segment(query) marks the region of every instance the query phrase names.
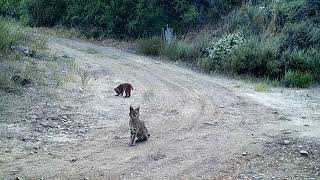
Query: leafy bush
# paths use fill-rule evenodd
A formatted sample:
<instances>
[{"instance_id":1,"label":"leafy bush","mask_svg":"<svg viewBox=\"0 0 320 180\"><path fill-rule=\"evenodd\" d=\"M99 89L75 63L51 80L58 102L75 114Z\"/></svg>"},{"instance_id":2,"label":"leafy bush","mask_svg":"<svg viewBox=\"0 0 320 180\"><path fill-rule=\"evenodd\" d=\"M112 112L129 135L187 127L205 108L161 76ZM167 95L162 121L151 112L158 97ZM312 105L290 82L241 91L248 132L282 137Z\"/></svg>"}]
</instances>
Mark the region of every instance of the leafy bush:
<instances>
[{"instance_id":1,"label":"leafy bush","mask_svg":"<svg viewBox=\"0 0 320 180\"><path fill-rule=\"evenodd\" d=\"M161 52L164 46L164 43L161 37L155 36L154 36L150 38L142 38L137 40L137 45L138 51L144 54L149 55L160 55Z\"/></svg>"},{"instance_id":2,"label":"leafy bush","mask_svg":"<svg viewBox=\"0 0 320 180\"><path fill-rule=\"evenodd\" d=\"M308 19L312 22L318 24L320 23L320 1L318 0L306 0L306 4L305 11Z\"/></svg>"},{"instance_id":3,"label":"leafy bush","mask_svg":"<svg viewBox=\"0 0 320 180\"><path fill-rule=\"evenodd\" d=\"M200 58L198 64L207 71L219 71L224 73L243 74L247 74L259 77L264 77L272 79L291 79L289 78L298 79L301 77L308 79L310 74L314 80L320 80L319 69L320 59L319 61L320 47L320 29L317 23L320 18L318 15L320 11L320 3L316 0L303 0L265 1L251 1L242 5L240 9L236 11L235 15L231 18L231 30L234 32L242 31L248 37L253 37L246 40L244 44L234 49L230 48L224 48L217 46L215 49L209 46L209 56ZM294 80L288 80L289 84L293 86L306 87L301 83L290 83ZM225 35L215 42L224 41Z\"/></svg>"},{"instance_id":4,"label":"leafy bush","mask_svg":"<svg viewBox=\"0 0 320 180\"><path fill-rule=\"evenodd\" d=\"M242 34L243 33L237 32L239 33L228 34L217 41L213 42L207 49L210 58L214 58L214 59L218 58L219 59L229 54L233 51L242 46L245 44L244 37Z\"/></svg>"},{"instance_id":5,"label":"leafy bush","mask_svg":"<svg viewBox=\"0 0 320 180\"><path fill-rule=\"evenodd\" d=\"M20 5L22 0L1 0L0 3L0 15L4 15L4 16L6 15L17 18L20 12Z\"/></svg>"},{"instance_id":6,"label":"leafy bush","mask_svg":"<svg viewBox=\"0 0 320 180\"><path fill-rule=\"evenodd\" d=\"M281 49L288 49L292 50L296 48L309 48L315 45L320 45L320 28L313 25L309 23L302 21L303 22L295 23L289 23L284 27L283 32L284 36Z\"/></svg>"},{"instance_id":7,"label":"leafy bush","mask_svg":"<svg viewBox=\"0 0 320 180\"><path fill-rule=\"evenodd\" d=\"M269 77L273 79L281 77L281 72L282 68L281 63L277 61L277 55L278 43L277 38L273 38L274 40L270 42L265 38L250 37L245 41L240 40L237 46L229 46L230 43L226 43L228 48L216 48L219 49L212 52L218 52L208 57L200 60L199 65L207 71L215 71L227 73L236 74L252 75L258 77Z\"/></svg>"},{"instance_id":8,"label":"leafy bush","mask_svg":"<svg viewBox=\"0 0 320 180\"><path fill-rule=\"evenodd\" d=\"M88 37L114 36L119 38L128 37L149 37L161 34L161 29L167 24L171 26L179 33L184 32L189 29L205 23L219 20L221 16L231 11L235 6L240 5L243 0L221 0L209 1L187 0L177 0L167 1L155 0L151 1L147 0L138 0L134 1L128 0L96 0L94 1L80 0L4 0L0 2L0 13L4 15L16 16L32 26L51 26L60 23L69 27L77 27Z\"/></svg>"},{"instance_id":9,"label":"leafy bush","mask_svg":"<svg viewBox=\"0 0 320 180\"><path fill-rule=\"evenodd\" d=\"M256 35L260 34L269 28L270 23L271 25L272 19L272 12L271 8L267 7L264 5L254 5L251 3L246 3L236 12L234 16L232 16L231 23L231 27L233 30L237 30L241 29L245 34L252 35Z\"/></svg>"},{"instance_id":10,"label":"leafy bush","mask_svg":"<svg viewBox=\"0 0 320 180\"><path fill-rule=\"evenodd\" d=\"M307 72L312 74L316 78L314 79L320 80L320 49L316 47L311 49L303 50L295 49L291 51L292 50L288 50L284 52L282 57L282 61L286 69L292 71L297 72L301 72L305 73Z\"/></svg>"},{"instance_id":11,"label":"leafy bush","mask_svg":"<svg viewBox=\"0 0 320 180\"><path fill-rule=\"evenodd\" d=\"M310 68L309 71L313 73L313 75L317 81L320 81L320 49L319 47L315 47L315 48L308 49L306 52L306 60Z\"/></svg>"},{"instance_id":12,"label":"leafy bush","mask_svg":"<svg viewBox=\"0 0 320 180\"><path fill-rule=\"evenodd\" d=\"M129 36L134 38L138 37L142 37L160 34L161 32L161 28L164 24L163 19L163 12L159 5L159 1L149 1L145 0L133 1L126 0L120 1L115 0L105 1L100 0L96 1L72 0L68 3L67 11L63 23L72 27L78 27L86 36L90 37L113 36L122 38Z\"/></svg>"},{"instance_id":13,"label":"leafy bush","mask_svg":"<svg viewBox=\"0 0 320 180\"><path fill-rule=\"evenodd\" d=\"M63 16L65 12L66 7L66 3L65 0L26 0L24 6L27 15L29 19L28 23L32 26L52 26L58 23L59 21Z\"/></svg>"},{"instance_id":14,"label":"leafy bush","mask_svg":"<svg viewBox=\"0 0 320 180\"><path fill-rule=\"evenodd\" d=\"M120 38L137 38L138 51L148 55L161 55L166 56L171 60L181 60L196 63L206 71L219 71L225 73L253 75L251 76L269 78L273 80L289 79L306 76L311 75L315 81L320 81L320 0L279 0L275 1L259 0L248 1L238 0L222 0L208 1L190 0L154 1L142 0L131 1L127 0L98 0L94 1L78 0L13 0L11 1L0 1L0 14L5 15L19 15L22 20L34 26L52 26L60 23L65 26L78 28L87 37L95 38L109 36ZM0 51L6 51L11 44L19 39L16 33L10 35L11 28L0 25ZM197 32L198 28L205 23L212 23L214 30L209 32L215 35L216 40L212 42L208 34L181 38L180 34L188 31ZM227 28L223 33L223 28L214 26L217 22ZM165 26L172 27L164 31ZM220 23L221 16L225 18ZM163 39L158 36L162 35Z\"/></svg>"},{"instance_id":15,"label":"leafy bush","mask_svg":"<svg viewBox=\"0 0 320 180\"><path fill-rule=\"evenodd\" d=\"M233 8L242 4L243 0L217 0L213 1L210 1L205 7L201 7L207 11L201 12L207 14L207 16L203 16L215 21L219 20L220 17L230 12Z\"/></svg>"},{"instance_id":16,"label":"leafy bush","mask_svg":"<svg viewBox=\"0 0 320 180\"><path fill-rule=\"evenodd\" d=\"M164 16L164 10L160 8L159 4L155 1L144 0L140 0L136 6L135 14L131 21L130 19L128 25L128 33L130 37L143 37L157 35L161 32L161 28L166 24L162 20Z\"/></svg>"},{"instance_id":17,"label":"leafy bush","mask_svg":"<svg viewBox=\"0 0 320 180\"><path fill-rule=\"evenodd\" d=\"M283 53L282 57L282 61L285 66L285 67L287 70L296 71L300 71L305 72L309 70L309 65L306 60L306 54L304 50L301 50L296 49L292 50L287 50L284 52Z\"/></svg>"},{"instance_id":18,"label":"leafy bush","mask_svg":"<svg viewBox=\"0 0 320 180\"><path fill-rule=\"evenodd\" d=\"M208 57L203 58L199 59L198 65L203 68L207 71L222 71L228 72L230 67L230 66L225 63L230 60L224 61L225 57L226 58L234 51L245 44L244 35L243 37L242 33L238 32L239 33L228 34L224 36L216 41L212 42L206 50L208 53Z\"/></svg>"},{"instance_id":19,"label":"leafy bush","mask_svg":"<svg viewBox=\"0 0 320 180\"><path fill-rule=\"evenodd\" d=\"M314 80L312 74L306 72L306 73L299 72L295 71L287 71L283 79L282 80L285 86L288 87L295 87L304 88L309 87Z\"/></svg>"},{"instance_id":20,"label":"leafy bush","mask_svg":"<svg viewBox=\"0 0 320 180\"><path fill-rule=\"evenodd\" d=\"M266 76L272 78L278 78L281 74L281 68L280 64L276 59L277 47L277 43L276 39L270 42L265 39L251 38L246 43L246 45L240 47L234 50L229 57L224 58L224 61L226 61L225 69L229 69L233 72L237 74L248 74L253 75L257 77L262 77Z\"/></svg>"},{"instance_id":21,"label":"leafy bush","mask_svg":"<svg viewBox=\"0 0 320 180\"><path fill-rule=\"evenodd\" d=\"M276 23L279 28L282 28L285 24L285 23L289 22L289 23L301 21L305 16L305 10L306 1L304 0L284 0L282 1L274 1L272 5L273 6L273 10L275 14L276 18Z\"/></svg>"}]
</instances>

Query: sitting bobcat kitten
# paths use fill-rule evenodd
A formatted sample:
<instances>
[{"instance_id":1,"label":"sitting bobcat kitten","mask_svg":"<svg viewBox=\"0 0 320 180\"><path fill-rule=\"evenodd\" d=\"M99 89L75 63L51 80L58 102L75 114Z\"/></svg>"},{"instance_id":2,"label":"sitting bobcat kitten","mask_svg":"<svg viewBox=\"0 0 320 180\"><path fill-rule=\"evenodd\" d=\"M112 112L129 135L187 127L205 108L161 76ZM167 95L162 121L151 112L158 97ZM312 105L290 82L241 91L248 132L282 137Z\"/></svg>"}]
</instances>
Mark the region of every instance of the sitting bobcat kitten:
<instances>
[{"instance_id":1,"label":"sitting bobcat kitten","mask_svg":"<svg viewBox=\"0 0 320 180\"><path fill-rule=\"evenodd\" d=\"M125 98L128 97L130 97L131 93L131 89L132 91L133 89L132 85L128 83L123 83L125 84L120 84L118 87L114 88L114 91L118 94L115 96L123 95L123 91L124 92L126 93Z\"/></svg>"},{"instance_id":2,"label":"sitting bobcat kitten","mask_svg":"<svg viewBox=\"0 0 320 180\"><path fill-rule=\"evenodd\" d=\"M134 110L132 106L130 106L130 114L129 112L130 119L129 124L131 133L131 137L130 141L129 146L133 146L135 142L141 142L146 141L150 135L149 133L148 135L148 131L144 123L144 122L139 119L139 111L140 107L138 107L135 109ZM135 140L137 136L137 140L135 141Z\"/></svg>"}]
</instances>

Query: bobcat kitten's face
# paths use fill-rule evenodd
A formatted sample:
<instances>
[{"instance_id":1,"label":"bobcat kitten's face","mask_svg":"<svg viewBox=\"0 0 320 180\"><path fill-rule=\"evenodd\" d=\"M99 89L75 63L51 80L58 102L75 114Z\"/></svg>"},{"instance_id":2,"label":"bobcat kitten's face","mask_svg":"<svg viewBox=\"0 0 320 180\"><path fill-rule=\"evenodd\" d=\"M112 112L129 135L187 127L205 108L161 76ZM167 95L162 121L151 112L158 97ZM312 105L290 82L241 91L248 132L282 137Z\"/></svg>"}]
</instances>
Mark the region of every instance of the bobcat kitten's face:
<instances>
[{"instance_id":1,"label":"bobcat kitten's face","mask_svg":"<svg viewBox=\"0 0 320 180\"><path fill-rule=\"evenodd\" d=\"M130 105L130 111L129 115L131 119L138 119L139 117L139 111L140 107L138 107L135 109L133 109Z\"/></svg>"},{"instance_id":2,"label":"bobcat kitten's face","mask_svg":"<svg viewBox=\"0 0 320 180\"><path fill-rule=\"evenodd\" d=\"M117 88L114 88L114 90L118 95L120 92L121 91Z\"/></svg>"}]
</instances>

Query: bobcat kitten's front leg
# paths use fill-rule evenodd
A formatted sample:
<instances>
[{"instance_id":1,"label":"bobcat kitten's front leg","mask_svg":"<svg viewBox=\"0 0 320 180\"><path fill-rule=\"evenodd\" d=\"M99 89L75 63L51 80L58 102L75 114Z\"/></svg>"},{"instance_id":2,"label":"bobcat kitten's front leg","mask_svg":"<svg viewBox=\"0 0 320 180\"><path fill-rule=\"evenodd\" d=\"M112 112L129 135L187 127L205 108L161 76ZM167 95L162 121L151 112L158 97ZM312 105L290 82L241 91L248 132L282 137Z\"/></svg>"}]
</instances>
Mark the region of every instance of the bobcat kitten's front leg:
<instances>
[{"instance_id":1,"label":"bobcat kitten's front leg","mask_svg":"<svg viewBox=\"0 0 320 180\"><path fill-rule=\"evenodd\" d=\"M133 146L137 135L137 133L136 129L131 129L131 136L129 146Z\"/></svg>"}]
</instances>

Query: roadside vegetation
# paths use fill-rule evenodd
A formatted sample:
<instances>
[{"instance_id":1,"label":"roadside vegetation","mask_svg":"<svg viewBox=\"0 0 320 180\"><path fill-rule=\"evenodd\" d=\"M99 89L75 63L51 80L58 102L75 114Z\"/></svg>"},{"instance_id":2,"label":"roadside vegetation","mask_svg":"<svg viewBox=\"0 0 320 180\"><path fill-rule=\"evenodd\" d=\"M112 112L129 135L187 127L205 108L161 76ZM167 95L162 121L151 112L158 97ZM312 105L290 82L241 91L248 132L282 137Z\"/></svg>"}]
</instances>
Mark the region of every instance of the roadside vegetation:
<instances>
[{"instance_id":1,"label":"roadside vegetation","mask_svg":"<svg viewBox=\"0 0 320 180\"><path fill-rule=\"evenodd\" d=\"M79 30L82 36L89 38L115 38L136 40L136 44L139 52L148 55L163 56L173 61L181 61L191 63L207 73L215 72L235 76L251 76L256 78L279 82L286 87L297 87L304 88L320 82L320 0L314 0L222 0L212 1L178 0L169 1L157 0L151 1L143 0L133 1L125 0L121 1L113 0L108 1L100 0L96 1L72 0L68 1L64 0L1 0L0 5L0 13L4 16L10 16L29 26L60 27Z\"/></svg>"},{"instance_id":2,"label":"roadside vegetation","mask_svg":"<svg viewBox=\"0 0 320 180\"><path fill-rule=\"evenodd\" d=\"M0 90L3 90L7 92L20 92L22 86L25 86L40 79L41 68L39 68L38 63L32 59L34 59L40 56L40 52L46 48L46 40L37 36L34 36L29 33L26 33L21 26L17 23L8 19L0 18Z\"/></svg>"},{"instance_id":3,"label":"roadside vegetation","mask_svg":"<svg viewBox=\"0 0 320 180\"><path fill-rule=\"evenodd\" d=\"M47 43L46 37L33 33L31 29L24 26L12 19L0 18L0 91L11 93L23 93L23 88L35 85L51 86L54 88L62 86L69 82L75 81L77 77L79 82L80 82L82 70L75 62L72 58L54 55L46 53Z\"/></svg>"},{"instance_id":4,"label":"roadside vegetation","mask_svg":"<svg viewBox=\"0 0 320 180\"><path fill-rule=\"evenodd\" d=\"M320 65L320 30L319 23L320 1L302 0L296 0L292 1L275 1L245 2L239 7L234 9L226 19L221 20L223 24L228 24L227 28L222 25L224 33L199 32L198 37L202 38L200 41L196 38L190 39L186 36L181 38L173 38L172 43L168 43L166 35L162 36L162 42L155 37L149 38L144 38L137 41L140 52L148 54L155 52L153 55L159 54L165 56L174 61L178 60L192 62L199 68L209 73L216 72L234 76L245 76L249 75L261 79L266 79L269 81L279 81L283 85L287 87L294 87L305 88L320 81L319 73ZM160 47L160 50L147 51L151 48ZM143 46L143 44L162 44L154 46ZM259 87L258 90L266 88L264 87Z\"/></svg>"}]
</instances>

